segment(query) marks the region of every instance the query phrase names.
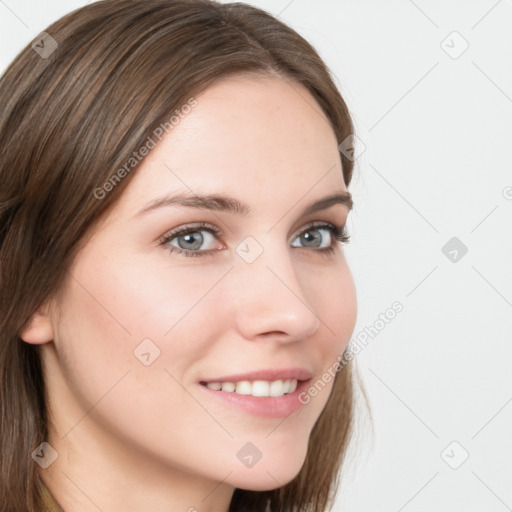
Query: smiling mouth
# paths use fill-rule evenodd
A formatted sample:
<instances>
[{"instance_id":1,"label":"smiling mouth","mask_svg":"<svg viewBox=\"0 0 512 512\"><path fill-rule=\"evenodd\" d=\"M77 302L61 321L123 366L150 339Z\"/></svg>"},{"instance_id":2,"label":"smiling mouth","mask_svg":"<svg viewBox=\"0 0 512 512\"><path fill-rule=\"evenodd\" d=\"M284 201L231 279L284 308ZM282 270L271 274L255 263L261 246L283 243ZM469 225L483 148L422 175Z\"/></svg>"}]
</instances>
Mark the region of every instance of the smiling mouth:
<instances>
[{"instance_id":1,"label":"smiling mouth","mask_svg":"<svg viewBox=\"0 0 512 512\"><path fill-rule=\"evenodd\" d=\"M200 384L212 390L241 395L248 395L256 397L279 397L293 393L296 390L298 383L303 382L296 379L287 379L285 380L276 380L272 381L258 380L249 381L249 380L234 382L200 382Z\"/></svg>"}]
</instances>

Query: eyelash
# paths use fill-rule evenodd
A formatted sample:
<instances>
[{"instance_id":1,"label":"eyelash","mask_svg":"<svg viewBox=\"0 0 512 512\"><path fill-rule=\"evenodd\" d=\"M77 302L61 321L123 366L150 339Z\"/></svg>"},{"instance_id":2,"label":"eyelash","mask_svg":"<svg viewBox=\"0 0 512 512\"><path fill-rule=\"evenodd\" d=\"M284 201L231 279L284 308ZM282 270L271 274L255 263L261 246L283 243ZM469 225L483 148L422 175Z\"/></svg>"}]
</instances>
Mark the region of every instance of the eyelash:
<instances>
[{"instance_id":1,"label":"eyelash","mask_svg":"<svg viewBox=\"0 0 512 512\"><path fill-rule=\"evenodd\" d=\"M201 231L206 231L217 236L222 233L217 227L203 222L193 225L187 225L179 228L163 236L160 242L162 245L166 245L167 250L171 253L181 254L187 257L206 256L212 256L216 251L212 250L200 251L202 250L191 251L178 248L167 244L175 238L185 235ZM331 223L321 222L308 225L304 230L297 233L298 236L312 229L326 229L330 231L333 240L329 247L317 249L312 249L316 252L327 256L334 252L337 242L347 244L350 240L350 236L347 231L346 225L342 226L335 225Z\"/></svg>"}]
</instances>

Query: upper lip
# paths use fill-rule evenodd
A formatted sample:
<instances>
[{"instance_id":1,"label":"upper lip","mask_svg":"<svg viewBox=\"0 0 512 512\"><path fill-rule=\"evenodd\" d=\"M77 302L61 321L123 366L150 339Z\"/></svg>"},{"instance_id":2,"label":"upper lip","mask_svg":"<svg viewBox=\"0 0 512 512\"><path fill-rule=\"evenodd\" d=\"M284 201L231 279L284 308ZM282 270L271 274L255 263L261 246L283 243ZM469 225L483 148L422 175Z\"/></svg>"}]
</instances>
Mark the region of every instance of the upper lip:
<instances>
[{"instance_id":1,"label":"upper lip","mask_svg":"<svg viewBox=\"0 0 512 512\"><path fill-rule=\"evenodd\" d=\"M233 374L201 380L201 382L207 383L216 382L232 382L249 381L262 380L266 381L287 380L295 379L299 381L311 379L312 373L305 368L295 368L287 368L265 369L253 371L246 373Z\"/></svg>"}]
</instances>

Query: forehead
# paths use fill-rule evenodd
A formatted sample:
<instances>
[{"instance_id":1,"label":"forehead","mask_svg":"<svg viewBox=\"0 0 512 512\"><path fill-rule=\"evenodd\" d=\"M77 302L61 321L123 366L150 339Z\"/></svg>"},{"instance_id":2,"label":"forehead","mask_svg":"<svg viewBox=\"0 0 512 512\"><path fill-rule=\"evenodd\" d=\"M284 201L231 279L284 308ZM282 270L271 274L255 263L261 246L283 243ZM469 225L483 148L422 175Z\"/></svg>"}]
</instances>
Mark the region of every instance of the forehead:
<instances>
[{"instance_id":1,"label":"forehead","mask_svg":"<svg viewBox=\"0 0 512 512\"><path fill-rule=\"evenodd\" d=\"M319 195L337 189L345 190L336 137L327 118L310 93L301 85L283 78L241 75L224 79L216 83L195 97L196 103L162 139L144 160L126 191L125 200L147 198L178 190L209 192L221 191L250 203L264 191L267 198L282 202L283 195L297 199L316 187Z\"/></svg>"}]
</instances>

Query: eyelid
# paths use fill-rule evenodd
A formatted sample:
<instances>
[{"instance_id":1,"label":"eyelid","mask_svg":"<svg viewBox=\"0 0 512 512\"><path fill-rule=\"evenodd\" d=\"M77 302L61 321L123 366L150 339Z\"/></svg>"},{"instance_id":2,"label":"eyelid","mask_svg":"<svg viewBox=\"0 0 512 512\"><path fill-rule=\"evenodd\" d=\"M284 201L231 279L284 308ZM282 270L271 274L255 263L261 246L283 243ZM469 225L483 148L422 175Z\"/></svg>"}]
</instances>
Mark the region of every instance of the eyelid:
<instances>
[{"instance_id":1,"label":"eyelid","mask_svg":"<svg viewBox=\"0 0 512 512\"><path fill-rule=\"evenodd\" d=\"M342 232L346 228L346 224L340 225L333 222L327 221L323 221L319 220L317 221L313 221L309 222L296 231L292 237L292 240L302 233L312 228L333 228L337 231Z\"/></svg>"},{"instance_id":2,"label":"eyelid","mask_svg":"<svg viewBox=\"0 0 512 512\"><path fill-rule=\"evenodd\" d=\"M217 235L222 235L222 230L215 225L204 222L200 222L198 223L191 223L180 226L169 231L160 237L161 244L162 243L168 242L178 235L182 235L191 232L206 230ZM346 223L341 226L332 222L317 220L319 221L311 221L297 230L292 237L292 240L308 229L315 227L326 227L331 226L342 232L346 227Z\"/></svg>"},{"instance_id":3,"label":"eyelid","mask_svg":"<svg viewBox=\"0 0 512 512\"><path fill-rule=\"evenodd\" d=\"M216 226L212 224L205 222L199 222L197 223L191 223L180 226L169 231L160 237L160 242L163 244L170 241L178 235L182 235L193 232L205 230L210 232L218 236L222 234L222 230Z\"/></svg>"},{"instance_id":4,"label":"eyelid","mask_svg":"<svg viewBox=\"0 0 512 512\"><path fill-rule=\"evenodd\" d=\"M350 236L347 230L347 226L346 222L340 225L338 223L326 221L312 221L303 227L292 236L292 241L301 234L311 229L325 229L329 230L332 238L330 246L321 248L296 247L301 248L309 249L316 253L324 255L328 255L334 252L339 243L344 244L348 244L350 241Z\"/></svg>"}]
</instances>

